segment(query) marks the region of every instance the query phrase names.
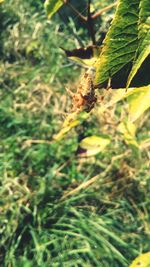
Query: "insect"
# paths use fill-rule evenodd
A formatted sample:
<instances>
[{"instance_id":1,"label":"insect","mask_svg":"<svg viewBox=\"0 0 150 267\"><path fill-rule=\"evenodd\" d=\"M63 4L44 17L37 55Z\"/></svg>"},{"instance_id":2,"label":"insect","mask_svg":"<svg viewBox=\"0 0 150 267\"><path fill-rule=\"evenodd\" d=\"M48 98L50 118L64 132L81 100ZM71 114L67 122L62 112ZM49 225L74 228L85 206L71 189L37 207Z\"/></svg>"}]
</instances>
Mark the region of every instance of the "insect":
<instances>
[{"instance_id":1,"label":"insect","mask_svg":"<svg viewBox=\"0 0 150 267\"><path fill-rule=\"evenodd\" d=\"M93 81L93 70L89 69L89 70L85 72L81 78L79 85L75 94L72 95L73 99L73 109L77 110L82 111L90 112L94 107L95 103L97 102L97 98L95 92Z\"/></svg>"},{"instance_id":2,"label":"insect","mask_svg":"<svg viewBox=\"0 0 150 267\"><path fill-rule=\"evenodd\" d=\"M93 68L89 68L82 76L80 80L79 85L77 88L77 91L74 93L67 89L70 94L72 97L73 102L73 106L72 110L75 111L79 112L82 111L90 112L94 107L97 102L99 102L101 103L104 99L106 95L106 93L100 97L99 101L96 95L93 81L94 79L94 73ZM105 89L108 91L111 89L111 78L109 78L107 86Z\"/></svg>"}]
</instances>

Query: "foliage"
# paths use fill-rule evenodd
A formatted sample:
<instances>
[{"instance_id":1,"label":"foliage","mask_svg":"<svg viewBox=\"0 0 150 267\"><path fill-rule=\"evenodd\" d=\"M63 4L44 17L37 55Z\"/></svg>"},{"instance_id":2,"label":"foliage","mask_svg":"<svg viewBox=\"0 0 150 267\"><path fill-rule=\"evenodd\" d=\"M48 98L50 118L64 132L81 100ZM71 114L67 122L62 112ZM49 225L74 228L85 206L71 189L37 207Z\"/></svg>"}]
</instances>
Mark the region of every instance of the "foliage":
<instances>
[{"instance_id":1,"label":"foliage","mask_svg":"<svg viewBox=\"0 0 150 267\"><path fill-rule=\"evenodd\" d=\"M136 0L132 2L128 0L122 1L121 0L118 2L118 6L113 22L105 39L103 47L101 54L97 63L96 74L96 83L100 84L107 80L110 76L111 77L124 67L124 74L129 67L129 63L133 63L133 66L127 82L127 86L128 88L136 73L139 69L144 61L149 55L150 51L149 42L150 44L149 25L150 11L149 9L148 0ZM145 80L146 78L146 72L145 74Z\"/></svg>"},{"instance_id":2,"label":"foliage","mask_svg":"<svg viewBox=\"0 0 150 267\"><path fill-rule=\"evenodd\" d=\"M47 21L43 6L43 1L15 1L9 0L2 3L0 9L1 15L1 52L0 97L1 101L0 112L0 250L0 265L6 267L30 267L36 265L40 267L57 266L78 266L119 267L128 266L136 256L149 250L149 183L149 137L148 133L149 125L149 115L147 111L135 120L136 125L128 121L128 104L125 97L120 96L116 91L112 91L112 96L108 93L102 104L96 108L90 117L89 113L71 114L67 117L71 104L65 88L67 82L71 88L77 87L79 81L78 76L81 71L80 67L69 62L65 57L60 47L64 47L69 50L73 49L77 41L75 35L71 35L69 26L70 24L75 34L77 30L78 39L85 37L84 44L87 40L86 30L78 30L70 20L67 28L57 14L52 21ZM98 151L95 155L84 158L85 144L91 147L89 143L90 137L96 144ZM60 138L56 141L53 137L64 137L64 132L61 132L62 136L56 136L59 130L66 116L65 127L70 126L67 138ZM134 140L138 147L138 154L127 142ZM76 120L76 128L70 125L70 121ZM131 88L128 89L127 96L131 96ZM123 122L123 126L119 127L120 122ZM104 25L108 24L103 21Z\"/></svg>"},{"instance_id":3,"label":"foliage","mask_svg":"<svg viewBox=\"0 0 150 267\"><path fill-rule=\"evenodd\" d=\"M144 254L142 254L136 258L130 266L130 267L134 267L139 266L148 267L150 264L150 252Z\"/></svg>"},{"instance_id":4,"label":"foliage","mask_svg":"<svg viewBox=\"0 0 150 267\"><path fill-rule=\"evenodd\" d=\"M115 78L115 74L121 71L121 75L123 74L125 78L122 76L123 80L127 82L127 88L128 88L134 77L139 70L143 63L148 57L150 53L150 32L149 30L150 26L149 21L150 16L149 1L147 0L136 0L132 1L126 0L125 1L120 0L118 3L115 15L111 26L109 30L103 43L102 51L101 52L99 58L96 62L94 57L92 63L96 68L96 77L95 81L96 85L101 85L111 77L113 78L112 83L113 87L117 85ZM54 4L52 0L47 0L45 3L45 7L49 18L58 11L58 10L62 5L68 3L58 0ZM82 63L82 56L77 57L72 57L72 58ZM150 82L146 76L149 77L149 74L145 72L145 79L149 85L149 81Z\"/></svg>"},{"instance_id":5,"label":"foliage","mask_svg":"<svg viewBox=\"0 0 150 267\"><path fill-rule=\"evenodd\" d=\"M128 78L127 87L129 86L131 82L137 71L138 71L142 64L150 54L150 7L148 3L149 2L144 0L140 2L139 20L138 27L138 35L139 43L138 48L136 54L135 62L134 63L131 71Z\"/></svg>"},{"instance_id":6,"label":"foliage","mask_svg":"<svg viewBox=\"0 0 150 267\"><path fill-rule=\"evenodd\" d=\"M126 1L119 1L115 16L113 22L105 39L104 44L101 55L97 63L96 84L100 84L107 80L110 76L111 77L126 65L133 60L138 44L137 41L138 28L137 30L138 16L138 10L139 0L131 1Z\"/></svg>"},{"instance_id":7,"label":"foliage","mask_svg":"<svg viewBox=\"0 0 150 267\"><path fill-rule=\"evenodd\" d=\"M120 76L122 72L125 77L122 82L119 77L119 86L125 86L124 81L126 84L126 88L128 88L131 82L143 63L148 58L150 51L149 21L150 15L148 0L136 0L132 2L128 0L124 1L120 0L118 4L114 18L101 48L98 46L76 49L72 51L65 50L67 56L73 60L96 68L95 87L100 85L102 86L111 76L111 87L118 86L118 82L116 81L115 74ZM149 80L147 84L149 85L140 87L140 90L135 91L131 90L128 100L129 102L129 119L133 122L147 109L150 107L149 97L150 87ZM144 86L148 76L150 75L145 68L144 78ZM62 132L67 133L71 127L68 123L67 130L64 126ZM50 12L56 12L55 8L51 5ZM74 119L74 122L71 121L71 125L76 125ZM83 19L88 23L88 17ZM45 2L50 4L51 4L51 0ZM89 59L86 59L86 54L88 54ZM133 65L129 75L129 70L131 69L131 64ZM91 14L91 21L94 17ZM122 98L125 96L122 92ZM64 4L68 4L65 1ZM128 97L127 93L125 97Z\"/></svg>"},{"instance_id":8,"label":"foliage","mask_svg":"<svg viewBox=\"0 0 150 267\"><path fill-rule=\"evenodd\" d=\"M51 1L47 0L49 1L45 1L45 6L49 20L51 18L53 14L55 14L58 10L63 4L63 1L61 0L56 0L58 1L54 0L49 0Z\"/></svg>"}]
</instances>

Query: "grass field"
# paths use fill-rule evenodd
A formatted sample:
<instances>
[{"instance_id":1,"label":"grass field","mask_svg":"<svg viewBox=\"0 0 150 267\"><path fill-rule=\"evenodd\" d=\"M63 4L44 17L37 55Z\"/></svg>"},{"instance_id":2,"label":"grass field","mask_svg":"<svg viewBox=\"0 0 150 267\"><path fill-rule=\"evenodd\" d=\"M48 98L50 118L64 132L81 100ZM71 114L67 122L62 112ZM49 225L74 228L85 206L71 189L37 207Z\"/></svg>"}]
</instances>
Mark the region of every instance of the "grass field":
<instances>
[{"instance_id":1,"label":"grass field","mask_svg":"<svg viewBox=\"0 0 150 267\"><path fill-rule=\"evenodd\" d=\"M42 1L36 1L36 6L31 0L26 2L19 0L14 1L10 0L0 4L1 47L0 82L0 97L1 101L0 110L0 267L30 267L34 266L45 267L95 267L119 267L128 266L136 256L149 250L150 238L150 222L149 218L150 204L150 166L149 141L150 123L149 112L145 112L138 122L136 137L139 147L138 152L127 145L117 126L127 112L127 102L123 101L115 105L103 114L99 113L99 106L95 109L87 120L71 131L61 141L51 142L54 134L60 131L63 122L72 105L65 87L76 88L82 71L81 67L67 60L61 48L72 49L77 41L74 34L86 44L88 40L85 28L76 28L71 18L67 27L57 15L53 21L47 21ZM93 135L107 135L110 139L110 143L106 150L91 157L82 157L79 148L80 139ZM103 27L108 27L105 19L103 17Z\"/></svg>"}]
</instances>

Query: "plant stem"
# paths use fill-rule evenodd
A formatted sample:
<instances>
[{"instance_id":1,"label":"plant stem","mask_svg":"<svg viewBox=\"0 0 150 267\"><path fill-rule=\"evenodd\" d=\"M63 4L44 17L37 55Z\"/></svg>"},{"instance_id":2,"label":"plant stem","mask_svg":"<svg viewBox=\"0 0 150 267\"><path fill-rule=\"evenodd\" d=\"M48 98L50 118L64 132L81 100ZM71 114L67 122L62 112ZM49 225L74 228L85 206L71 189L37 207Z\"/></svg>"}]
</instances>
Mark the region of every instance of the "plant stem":
<instances>
[{"instance_id":1,"label":"plant stem","mask_svg":"<svg viewBox=\"0 0 150 267\"><path fill-rule=\"evenodd\" d=\"M80 13L72 4L65 0L63 0L64 4L68 5L68 8L69 6L71 10L80 18L85 22L87 21L87 18Z\"/></svg>"},{"instance_id":2,"label":"plant stem","mask_svg":"<svg viewBox=\"0 0 150 267\"><path fill-rule=\"evenodd\" d=\"M87 25L90 37L92 41L93 45L97 44L96 43L94 30L94 26L93 21L91 15L91 0L88 0L87 13Z\"/></svg>"},{"instance_id":3,"label":"plant stem","mask_svg":"<svg viewBox=\"0 0 150 267\"><path fill-rule=\"evenodd\" d=\"M117 2L114 3L109 5L98 11L93 15L92 14L92 19L95 19L103 13L116 6L117 4Z\"/></svg>"},{"instance_id":4,"label":"plant stem","mask_svg":"<svg viewBox=\"0 0 150 267\"><path fill-rule=\"evenodd\" d=\"M63 0L64 4L68 6L79 18L87 24L87 26L90 38L91 38L93 45L97 44L96 43L94 27L94 22L93 24L94 19L95 19L103 13L107 11L117 5L117 2L114 3L107 6L100 10L95 13L96 14L91 15L91 0L88 0L87 11L87 17L83 15L70 3L69 2L68 0Z\"/></svg>"}]
</instances>

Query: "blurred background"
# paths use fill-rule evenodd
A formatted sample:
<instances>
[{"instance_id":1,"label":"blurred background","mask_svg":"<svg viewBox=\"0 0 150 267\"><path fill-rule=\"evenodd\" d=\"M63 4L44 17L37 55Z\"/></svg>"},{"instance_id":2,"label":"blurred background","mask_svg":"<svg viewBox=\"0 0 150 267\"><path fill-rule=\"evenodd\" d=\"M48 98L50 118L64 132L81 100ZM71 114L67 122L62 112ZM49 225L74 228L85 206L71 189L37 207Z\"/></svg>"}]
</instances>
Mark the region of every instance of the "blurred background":
<instances>
[{"instance_id":1,"label":"blurred background","mask_svg":"<svg viewBox=\"0 0 150 267\"><path fill-rule=\"evenodd\" d=\"M97 106L86 120L70 132L61 141L51 142L53 135L60 131L63 122L71 107L71 100L65 88L76 90L83 67L68 60L61 47L69 50L90 45L91 41L85 24L68 7L64 7L49 21L46 16L44 8L44 0L32 0L8 0L0 3L0 144L0 266L27 267L36 265L42 267L50 266L67 267L81 266L116 267L127 266L139 253L148 251L150 239L149 202L149 193L150 179L149 166L150 158L148 141L150 128L149 113L145 112L138 122L138 127L136 131L136 141L138 145L138 149L130 143L126 142L125 133L119 130L118 125L127 115L127 104L125 100L102 113ZM110 141L106 149L89 157L82 155L80 145L82 139L93 135L107 137ZM100 44L107 31L116 8L113 8L95 20L96 41ZM82 14L86 15L87 1L70 1ZM112 3L112 1L94 0L93 9L98 10Z\"/></svg>"}]
</instances>

